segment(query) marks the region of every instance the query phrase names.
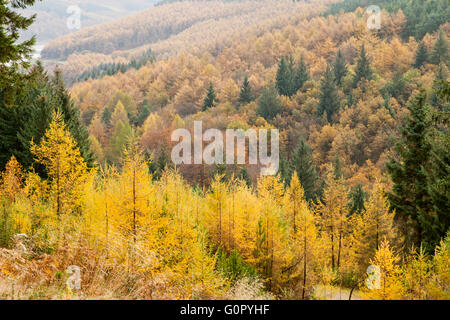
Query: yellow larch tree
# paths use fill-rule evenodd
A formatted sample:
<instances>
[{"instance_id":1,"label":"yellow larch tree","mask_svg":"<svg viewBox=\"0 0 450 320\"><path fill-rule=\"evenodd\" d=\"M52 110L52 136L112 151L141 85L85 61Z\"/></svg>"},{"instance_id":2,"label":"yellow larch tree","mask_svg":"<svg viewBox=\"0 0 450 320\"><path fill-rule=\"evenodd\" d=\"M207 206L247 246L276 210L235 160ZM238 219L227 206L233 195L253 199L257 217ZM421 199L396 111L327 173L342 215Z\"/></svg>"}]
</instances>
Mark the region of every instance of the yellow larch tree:
<instances>
[{"instance_id":1,"label":"yellow larch tree","mask_svg":"<svg viewBox=\"0 0 450 320\"><path fill-rule=\"evenodd\" d=\"M25 228L24 232L33 236L39 233L45 241L52 235L51 230L55 230L58 226L58 221L56 213L52 208L52 204L47 202L49 186L48 182L40 177L33 169L25 174L24 191L27 201L26 203L28 207L26 213L30 221L30 225ZM38 240L41 237L37 237Z\"/></svg>"},{"instance_id":2,"label":"yellow larch tree","mask_svg":"<svg viewBox=\"0 0 450 320\"><path fill-rule=\"evenodd\" d=\"M365 204L366 208L361 214L353 216L354 224L353 230L354 250L354 255L361 269L360 271L365 271L368 265L370 259L380 247L382 241L386 240L391 243L395 243L398 236L394 223L394 212L390 211L388 200L384 191L384 187L382 183L377 181L374 185L367 203Z\"/></svg>"},{"instance_id":3,"label":"yellow larch tree","mask_svg":"<svg viewBox=\"0 0 450 320\"><path fill-rule=\"evenodd\" d=\"M2 206L2 214L0 220L1 224L0 225L0 245L6 246L14 230L15 218L11 216L14 203L15 203L16 199L23 188L23 181L24 177L21 165L19 163L13 155L6 165L5 171L0 174L0 203Z\"/></svg>"},{"instance_id":4,"label":"yellow larch tree","mask_svg":"<svg viewBox=\"0 0 450 320\"><path fill-rule=\"evenodd\" d=\"M403 273L404 277L404 281L406 289L405 296L408 300L420 300L429 299L428 294L427 288L430 280L431 272L431 261L429 256L427 255L422 246L417 249L413 248L406 261Z\"/></svg>"},{"instance_id":5,"label":"yellow larch tree","mask_svg":"<svg viewBox=\"0 0 450 320\"><path fill-rule=\"evenodd\" d=\"M134 270L137 251L140 245L145 242L145 230L150 218L151 209L147 203L152 192L152 179L146 161L134 134L130 137L124 152L124 156L122 166L122 171L118 179L120 189L114 198L116 207L115 216L111 217L112 223L116 226L117 236L120 236L126 244L128 259L128 266Z\"/></svg>"},{"instance_id":6,"label":"yellow larch tree","mask_svg":"<svg viewBox=\"0 0 450 320\"><path fill-rule=\"evenodd\" d=\"M24 175L23 172L22 167L15 157L14 154L6 165L5 170L0 176L0 193L4 198L10 202L13 202L23 186Z\"/></svg>"},{"instance_id":7,"label":"yellow larch tree","mask_svg":"<svg viewBox=\"0 0 450 320\"><path fill-rule=\"evenodd\" d=\"M236 103L239 96L239 88L232 78L231 80L231 78L226 81L221 90L219 94L219 101L224 102L228 102L232 104Z\"/></svg>"},{"instance_id":8,"label":"yellow larch tree","mask_svg":"<svg viewBox=\"0 0 450 320\"><path fill-rule=\"evenodd\" d=\"M255 265L267 283L267 288L275 292L280 289L282 269L285 264L286 249L288 242L288 226L282 221L283 217L283 212L284 188L280 180L279 176L263 176L258 180L257 191L258 200L260 203L260 212L256 232L256 247L254 253Z\"/></svg>"},{"instance_id":9,"label":"yellow larch tree","mask_svg":"<svg viewBox=\"0 0 450 320\"><path fill-rule=\"evenodd\" d=\"M440 300L449 300L450 298L450 232L448 232L444 240L443 238L440 243L436 248L432 263L432 273L430 281L427 287L429 294L430 298Z\"/></svg>"},{"instance_id":10,"label":"yellow larch tree","mask_svg":"<svg viewBox=\"0 0 450 320\"><path fill-rule=\"evenodd\" d=\"M206 206L197 207L197 197L177 171L166 170L159 181L155 183L155 193L152 194L149 202L153 209L146 230L146 246L150 252L150 261L142 269L158 278L163 277L175 287L182 287L184 290L177 293L177 298L185 299L200 298L217 293L224 284L223 280L215 270L215 257L208 248L206 229L198 221L198 215L203 215L196 210L203 210Z\"/></svg>"},{"instance_id":11,"label":"yellow larch tree","mask_svg":"<svg viewBox=\"0 0 450 320\"><path fill-rule=\"evenodd\" d=\"M77 144L66 127L60 112L56 112L49 127L46 131L43 139L38 146L33 140L30 148L38 163L42 164L45 168L49 178L49 186L48 190L51 200L54 204L57 216L59 217L63 214L68 214L73 212L81 207L84 188L84 184L87 178L88 169L86 163L81 155Z\"/></svg>"},{"instance_id":12,"label":"yellow larch tree","mask_svg":"<svg viewBox=\"0 0 450 320\"><path fill-rule=\"evenodd\" d=\"M380 248L376 251L374 259L370 261L370 264L379 267L380 271L380 287L378 288L371 289L364 287L361 290L364 298L370 300L398 300L403 298L404 292L403 284L401 280L402 276L402 272L398 264L400 259L393 251L387 241L382 241Z\"/></svg>"},{"instance_id":13,"label":"yellow larch tree","mask_svg":"<svg viewBox=\"0 0 450 320\"><path fill-rule=\"evenodd\" d=\"M319 202L317 209L317 214L320 216L319 223L321 230L322 238L328 238L331 268L338 271L342 265L343 259L348 255L347 248L348 241L347 237L349 229L349 221L348 216L349 212L348 205L348 196L347 189L342 178L335 178L332 168L329 167L327 177L327 186L324 192L323 200Z\"/></svg>"},{"instance_id":14,"label":"yellow larch tree","mask_svg":"<svg viewBox=\"0 0 450 320\"><path fill-rule=\"evenodd\" d=\"M294 293L297 298L305 299L313 288L315 278L314 267L317 262L318 246L317 230L314 216L310 210L307 203L304 198L304 190L299 180L297 173L295 171L292 176L290 185L287 190L285 197L284 211L285 219L289 226L289 253L285 262L285 266L282 271L283 275L287 275L287 280L293 288Z\"/></svg>"},{"instance_id":15,"label":"yellow larch tree","mask_svg":"<svg viewBox=\"0 0 450 320\"><path fill-rule=\"evenodd\" d=\"M216 247L221 247L227 242L225 238L226 234L224 227L224 220L226 219L227 205L228 183L224 182L222 175L216 175L211 183L210 190L206 197L206 200L208 204L208 210L205 215L205 222L209 229L210 236L211 236Z\"/></svg>"},{"instance_id":16,"label":"yellow larch tree","mask_svg":"<svg viewBox=\"0 0 450 320\"><path fill-rule=\"evenodd\" d=\"M114 239L117 226L113 224L114 217L117 217L117 207L115 199L115 195L119 194L121 189L117 180L119 174L114 166L106 165L100 168L98 173L87 186L87 194L85 202L85 208L84 212L86 227L88 231L88 235L93 237L93 241L101 249L106 249L108 253L111 246L111 239Z\"/></svg>"},{"instance_id":17,"label":"yellow larch tree","mask_svg":"<svg viewBox=\"0 0 450 320\"><path fill-rule=\"evenodd\" d=\"M234 198L234 209L235 213L234 218L234 245L233 249L237 249L246 262L252 261L256 246L256 233L259 217L261 210L260 203L256 195L247 185L244 181L239 181L234 186L231 191Z\"/></svg>"}]
</instances>

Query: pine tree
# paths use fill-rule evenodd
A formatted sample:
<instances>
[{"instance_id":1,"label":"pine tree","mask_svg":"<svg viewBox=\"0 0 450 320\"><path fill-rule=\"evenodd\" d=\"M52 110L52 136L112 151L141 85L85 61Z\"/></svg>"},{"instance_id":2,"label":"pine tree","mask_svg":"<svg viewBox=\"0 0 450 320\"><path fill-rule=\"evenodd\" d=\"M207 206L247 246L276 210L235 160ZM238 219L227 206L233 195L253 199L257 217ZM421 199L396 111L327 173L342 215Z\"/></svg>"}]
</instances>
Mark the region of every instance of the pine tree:
<instances>
[{"instance_id":1,"label":"pine tree","mask_svg":"<svg viewBox=\"0 0 450 320\"><path fill-rule=\"evenodd\" d=\"M276 78L276 88L279 94L284 96L291 97L297 93L304 85L310 78L306 65L302 57L297 67L296 68L292 57L286 58L282 57L279 63Z\"/></svg>"},{"instance_id":2,"label":"pine tree","mask_svg":"<svg viewBox=\"0 0 450 320\"><path fill-rule=\"evenodd\" d=\"M371 68L369 59L366 53L365 46L363 45L360 52L360 56L357 62L357 65L355 70L355 74L353 82L353 87L356 88L361 80L364 79L369 80L369 81L373 79L373 72Z\"/></svg>"},{"instance_id":3,"label":"pine tree","mask_svg":"<svg viewBox=\"0 0 450 320\"><path fill-rule=\"evenodd\" d=\"M302 57L299 62L299 63L298 67L294 70L293 81L292 90L291 95L293 95L301 89L304 85L310 78L310 76L307 70L307 67Z\"/></svg>"},{"instance_id":4,"label":"pine tree","mask_svg":"<svg viewBox=\"0 0 450 320\"><path fill-rule=\"evenodd\" d=\"M282 57L279 63L279 64L276 77L276 87L278 91L279 95L282 95L290 97L292 94L292 67L291 62L287 61L286 57Z\"/></svg>"},{"instance_id":5,"label":"pine tree","mask_svg":"<svg viewBox=\"0 0 450 320\"><path fill-rule=\"evenodd\" d=\"M151 169L153 176L154 179L159 180L166 169L169 169L173 167L170 159L167 153L166 147L164 146L163 146L156 161L151 161L151 164L153 164Z\"/></svg>"},{"instance_id":6,"label":"pine tree","mask_svg":"<svg viewBox=\"0 0 450 320\"><path fill-rule=\"evenodd\" d=\"M347 74L348 70L345 58L340 49L339 49L337 53L335 61L333 66L333 70L335 78L336 84L337 84L339 88L342 84L342 80Z\"/></svg>"},{"instance_id":7,"label":"pine tree","mask_svg":"<svg viewBox=\"0 0 450 320\"><path fill-rule=\"evenodd\" d=\"M252 89L248 79L248 77L249 76L245 75L243 83L241 89L239 99L239 103L243 105L247 104L254 100L254 98L252 95Z\"/></svg>"},{"instance_id":8,"label":"pine tree","mask_svg":"<svg viewBox=\"0 0 450 320\"><path fill-rule=\"evenodd\" d=\"M318 108L318 115L321 116L326 113L327 120L331 123L333 119L334 114L339 110L340 106L339 98L335 80L334 75L331 69L330 65L328 65L325 73L321 80L321 85L320 89L321 91L320 96L320 100Z\"/></svg>"},{"instance_id":9,"label":"pine tree","mask_svg":"<svg viewBox=\"0 0 450 320\"><path fill-rule=\"evenodd\" d=\"M438 64L436 72L433 87L434 90L432 91L430 99L430 103L437 111L437 113L444 112L444 113L449 110L450 105L448 100L445 100L440 92L440 86L446 82L448 71L447 67L442 64Z\"/></svg>"},{"instance_id":10,"label":"pine tree","mask_svg":"<svg viewBox=\"0 0 450 320\"><path fill-rule=\"evenodd\" d=\"M141 127L150 114L151 112L151 107L147 104L149 103L145 101L142 106L140 111L136 119L135 125Z\"/></svg>"},{"instance_id":11,"label":"pine tree","mask_svg":"<svg viewBox=\"0 0 450 320\"><path fill-rule=\"evenodd\" d=\"M16 128L16 132L19 142L14 152L21 163L27 168L31 166L43 177L46 177L45 168L37 162L31 155L30 149L31 141L38 143L43 139L45 132L48 128L51 122L53 113L57 104L55 97L51 89L45 83L41 83L34 94L31 90L29 99L32 107L30 108L22 108L20 111L20 116L26 115L26 119L22 125L18 128Z\"/></svg>"},{"instance_id":12,"label":"pine tree","mask_svg":"<svg viewBox=\"0 0 450 320\"><path fill-rule=\"evenodd\" d=\"M213 85L211 81L208 87L206 97L205 97L203 106L202 111L205 111L210 108L214 106L217 102L217 98L215 90Z\"/></svg>"},{"instance_id":13,"label":"pine tree","mask_svg":"<svg viewBox=\"0 0 450 320\"><path fill-rule=\"evenodd\" d=\"M10 107L5 105L5 101L0 101L0 171L4 169L11 156L18 153L14 151L20 143L17 134L17 129L21 124L20 112L19 107Z\"/></svg>"},{"instance_id":14,"label":"pine tree","mask_svg":"<svg viewBox=\"0 0 450 320\"><path fill-rule=\"evenodd\" d=\"M30 65L31 55L35 41L35 36L18 44L21 31L27 30L30 25L34 22L36 15L28 17L21 15L19 11L34 4L36 0L22 0L18 1L0 1L0 12L1 16L0 25L0 41L1 45L0 56L0 107L7 105L11 106L14 102L15 93L19 93L24 81L25 75L21 73L20 69L27 69Z\"/></svg>"},{"instance_id":15,"label":"pine tree","mask_svg":"<svg viewBox=\"0 0 450 320\"><path fill-rule=\"evenodd\" d=\"M0 169L4 168L11 155L15 155L18 160L24 167L28 168L33 161L29 151L29 142L31 137L23 147L20 138L20 131L27 127L25 124L30 117L35 108L28 108L27 105L41 103L38 95L43 88L41 83L48 80L44 74L42 65L38 63L30 72L28 81L24 81L22 84L25 88L15 96L13 105L7 105L7 103L0 95ZM29 129L33 131L33 125ZM38 126L40 124L35 124L34 126ZM41 96L45 96L43 93Z\"/></svg>"},{"instance_id":16,"label":"pine tree","mask_svg":"<svg viewBox=\"0 0 450 320\"><path fill-rule=\"evenodd\" d=\"M430 154L431 148L430 137L430 123L426 101L426 95L422 92L415 97L412 103L408 107L410 115L405 127L402 130L402 140L397 143L395 147L397 158L392 158L387 165L387 169L391 177L394 184L392 191L389 195L390 202L398 217L402 218L404 225L404 231L408 245L415 244L417 248L423 241L428 249L434 248L434 246L442 235L436 232L436 227L434 223L434 214L433 203L429 193L429 183L427 177L427 169L430 165Z\"/></svg>"},{"instance_id":17,"label":"pine tree","mask_svg":"<svg viewBox=\"0 0 450 320\"><path fill-rule=\"evenodd\" d=\"M319 176L313 160L312 154L312 150L307 144L303 138L302 138L293 154L292 160L290 164L291 167L291 171L296 171L299 179L304 190L305 199L309 202L316 200L319 192Z\"/></svg>"},{"instance_id":18,"label":"pine tree","mask_svg":"<svg viewBox=\"0 0 450 320\"><path fill-rule=\"evenodd\" d=\"M442 29L439 33L438 37L431 55L431 61L432 63L437 65L441 64L448 65L449 63L448 42L446 37Z\"/></svg>"},{"instance_id":19,"label":"pine tree","mask_svg":"<svg viewBox=\"0 0 450 320\"><path fill-rule=\"evenodd\" d=\"M339 155L337 153L333 158L332 162L334 179L336 180L345 179L344 177L342 161Z\"/></svg>"},{"instance_id":20,"label":"pine tree","mask_svg":"<svg viewBox=\"0 0 450 320\"><path fill-rule=\"evenodd\" d=\"M277 116L281 111L281 102L277 94L276 88L272 85L268 85L270 86L263 88L262 94L258 100L258 106L257 113L262 117L267 120L271 120Z\"/></svg>"},{"instance_id":21,"label":"pine tree","mask_svg":"<svg viewBox=\"0 0 450 320\"><path fill-rule=\"evenodd\" d=\"M353 214L359 214L363 211L365 210L365 193L361 184L358 184L357 186L352 189L351 194L350 213Z\"/></svg>"},{"instance_id":22,"label":"pine tree","mask_svg":"<svg viewBox=\"0 0 450 320\"><path fill-rule=\"evenodd\" d=\"M422 40L422 42L420 42L419 46L416 52L415 59L414 67L418 69L425 65L428 61L428 52L425 44Z\"/></svg>"},{"instance_id":23,"label":"pine tree","mask_svg":"<svg viewBox=\"0 0 450 320\"><path fill-rule=\"evenodd\" d=\"M8 150L8 154L14 154L22 165L28 169L32 165L42 177L47 176L44 167L36 163L30 152L30 142L33 140L36 144L41 141L52 120L52 116L54 112L60 112L70 132L77 144L85 161L89 167L93 167L93 156L90 149L90 145L89 134L86 128L82 125L78 110L73 104L58 72L53 80L50 80L39 63L31 72L30 77L25 86L24 93L18 100L20 107L15 108L15 114L20 123L14 128L10 128L11 132L8 135L16 135L16 139L12 140L18 143Z\"/></svg>"},{"instance_id":24,"label":"pine tree","mask_svg":"<svg viewBox=\"0 0 450 320\"><path fill-rule=\"evenodd\" d=\"M430 165L428 168L427 175L429 183L429 194L432 199L434 208L436 215L436 219L434 227L442 237L450 227L450 215L448 215L448 209L450 205L450 137L448 134L448 111L442 110L436 110L433 117L435 119L432 134L432 144ZM450 99L450 95L448 91L448 81L444 80L440 82L441 89L437 88L438 93L435 93L443 104L448 103Z\"/></svg>"},{"instance_id":25,"label":"pine tree","mask_svg":"<svg viewBox=\"0 0 450 320\"><path fill-rule=\"evenodd\" d=\"M112 114L108 107L106 107L102 113L101 119L105 126L108 127L110 126Z\"/></svg>"},{"instance_id":26,"label":"pine tree","mask_svg":"<svg viewBox=\"0 0 450 320\"><path fill-rule=\"evenodd\" d=\"M290 180L292 176L292 168L290 164L290 160L288 158L285 153L280 153L279 168L279 172L281 180L285 183L285 186L288 186L290 184Z\"/></svg>"},{"instance_id":27,"label":"pine tree","mask_svg":"<svg viewBox=\"0 0 450 320\"><path fill-rule=\"evenodd\" d=\"M80 115L79 109L75 107L65 86L63 81L61 72L57 70L54 77L52 84L55 91L55 94L59 101L58 106L62 113L64 121L72 136L76 141L81 154L88 167L93 167L93 155L90 149L89 133L86 127L82 125Z\"/></svg>"}]
</instances>

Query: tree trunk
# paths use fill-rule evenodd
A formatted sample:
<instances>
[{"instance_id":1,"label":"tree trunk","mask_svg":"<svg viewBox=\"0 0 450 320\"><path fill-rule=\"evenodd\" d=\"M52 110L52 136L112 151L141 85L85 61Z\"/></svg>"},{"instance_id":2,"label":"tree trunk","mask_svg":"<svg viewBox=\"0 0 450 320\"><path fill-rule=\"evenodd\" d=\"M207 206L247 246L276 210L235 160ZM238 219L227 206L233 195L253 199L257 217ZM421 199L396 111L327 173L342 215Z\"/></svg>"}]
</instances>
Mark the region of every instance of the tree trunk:
<instances>
[{"instance_id":1,"label":"tree trunk","mask_svg":"<svg viewBox=\"0 0 450 320\"><path fill-rule=\"evenodd\" d=\"M331 238L331 256L332 268L334 271L335 267L334 250L334 234L332 229Z\"/></svg>"},{"instance_id":2,"label":"tree trunk","mask_svg":"<svg viewBox=\"0 0 450 320\"><path fill-rule=\"evenodd\" d=\"M303 281L302 296L303 301L305 298L306 285L307 269L307 247L306 228L306 218L305 216L305 220L304 225L305 223L304 230L304 258L303 256L304 264Z\"/></svg>"}]
</instances>

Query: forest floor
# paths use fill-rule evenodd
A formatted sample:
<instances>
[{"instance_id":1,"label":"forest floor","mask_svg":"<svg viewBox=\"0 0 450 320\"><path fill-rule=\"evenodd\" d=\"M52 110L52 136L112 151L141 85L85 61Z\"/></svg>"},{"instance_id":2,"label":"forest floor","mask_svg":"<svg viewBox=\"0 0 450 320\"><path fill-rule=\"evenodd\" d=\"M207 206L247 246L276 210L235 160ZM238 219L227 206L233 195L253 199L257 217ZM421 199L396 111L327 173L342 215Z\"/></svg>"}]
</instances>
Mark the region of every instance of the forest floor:
<instances>
[{"instance_id":1,"label":"forest floor","mask_svg":"<svg viewBox=\"0 0 450 320\"><path fill-rule=\"evenodd\" d=\"M350 289L332 286L317 285L315 289L315 295L318 300L349 300L350 291L352 291ZM359 291L355 289L352 294L351 300L362 300L362 297Z\"/></svg>"}]
</instances>

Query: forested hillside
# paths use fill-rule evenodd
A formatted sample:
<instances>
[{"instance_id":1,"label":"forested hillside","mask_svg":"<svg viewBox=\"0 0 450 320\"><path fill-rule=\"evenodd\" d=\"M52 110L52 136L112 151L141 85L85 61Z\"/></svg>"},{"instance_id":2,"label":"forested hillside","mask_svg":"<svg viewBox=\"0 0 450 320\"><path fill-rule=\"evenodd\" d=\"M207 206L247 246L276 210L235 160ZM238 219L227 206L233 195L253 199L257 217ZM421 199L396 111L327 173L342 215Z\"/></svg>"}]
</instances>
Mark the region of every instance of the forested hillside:
<instances>
[{"instance_id":1,"label":"forested hillside","mask_svg":"<svg viewBox=\"0 0 450 320\"><path fill-rule=\"evenodd\" d=\"M45 48L42 53L43 58L65 59L70 54L85 51L109 54L117 50L125 50L166 39L187 29L200 22L211 20L225 19L232 16L247 14L262 6L255 1L248 1L244 3L232 3L214 2L205 5L205 2L183 2L156 7L109 24L88 28L54 41Z\"/></svg>"},{"instance_id":2,"label":"forested hillside","mask_svg":"<svg viewBox=\"0 0 450 320\"><path fill-rule=\"evenodd\" d=\"M325 10L324 6L286 1L237 1L225 2L203 1L187 2L183 1L154 8L125 19L112 23L85 29L58 39L47 45L42 52L42 58L68 59L60 68L69 84L78 79L81 73L96 67L101 63L120 63L126 60L141 59L150 48L156 58L166 58L181 52L190 52L199 55L206 50L213 53L222 50L226 43L235 38L240 38L243 34L264 32L285 24L290 21L294 22L313 14L317 14Z\"/></svg>"},{"instance_id":3,"label":"forested hillside","mask_svg":"<svg viewBox=\"0 0 450 320\"><path fill-rule=\"evenodd\" d=\"M141 299L321 299L319 288L347 290L362 299L450 299L450 211L450 144L448 127L449 95L449 53L450 11L448 1L372 1L381 8L381 28L368 29L369 14L359 1L210 1L167 1L127 19L87 29L55 40L45 50L45 58L67 59L54 76L46 73L40 64L29 68L12 44L3 54L0 100L0 200L2 211L0 224L0 298L67 298L62 271L72 264L82 267L83 289L75 294L76 298ZM274 176L260 176L258 165L173 165L171 133L180 127L193 131L194 121L201 121L205 129L278 129L280 133L280 171ZM376 290L366 285L367 266L378 265L382 282ZM44 289L33 290L33 279L39 279ZM73 85L66 90L63 78ZM24 73L18 71L19 64L28 70Z\"/></svg>"},{"instance_id":4,"label":"forested hillside","mask_svg":"<svg viewBox=\"0 0 450 320\"><path fill-rule=\"evenodd\" d=\"M23 12L28 16L36 13L36 21L28 30L24 30L21 34L25 39L34 35L39 35L38 43L45 43L58 37L76 30L70 30L67 26L67 18L74 12L67 12L69 6L77 5L81 10L81 19L82 23L81 27L86 27L112 21L131 14L151 7L158 0L129 0L125 1L111 0L101 0L91 1L83 0L75 2L67 0L45 0L47 1L37 2L31 7L26 8Z\"/></svg>"}]
</instances>

